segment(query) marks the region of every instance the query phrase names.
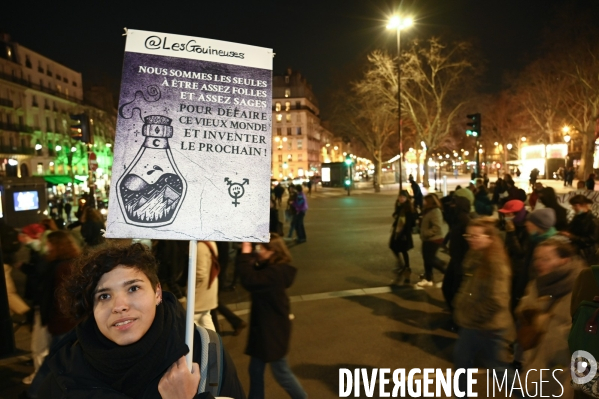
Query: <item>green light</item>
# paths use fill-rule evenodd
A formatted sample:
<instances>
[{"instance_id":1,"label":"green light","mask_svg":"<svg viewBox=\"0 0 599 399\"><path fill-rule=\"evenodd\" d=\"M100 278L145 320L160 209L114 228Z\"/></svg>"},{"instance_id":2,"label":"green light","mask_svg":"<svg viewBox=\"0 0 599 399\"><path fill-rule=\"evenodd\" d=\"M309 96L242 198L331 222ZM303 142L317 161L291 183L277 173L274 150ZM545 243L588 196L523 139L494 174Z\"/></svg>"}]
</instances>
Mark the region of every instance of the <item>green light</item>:
<instances>
[{"instance_id":1,"label":"green light","mask_svg":"<svg viewBox=\"0 0 599 399\"><path fill-rule=\"evenodd\" d=\"M346 178L344 183L345 183L346 186L349 186L351 184L351 180L348 178Z\"/></svg>"},{"instance_id":2,"label":"green light","mask_svg":"<svg viewBox=\"0 0 599 399\"><path fill-rule=\"evenodd\" d=\"M466 134L469 136L471 136L473 134L472 130L466 130Z\"/></svg>"}]
</instances>

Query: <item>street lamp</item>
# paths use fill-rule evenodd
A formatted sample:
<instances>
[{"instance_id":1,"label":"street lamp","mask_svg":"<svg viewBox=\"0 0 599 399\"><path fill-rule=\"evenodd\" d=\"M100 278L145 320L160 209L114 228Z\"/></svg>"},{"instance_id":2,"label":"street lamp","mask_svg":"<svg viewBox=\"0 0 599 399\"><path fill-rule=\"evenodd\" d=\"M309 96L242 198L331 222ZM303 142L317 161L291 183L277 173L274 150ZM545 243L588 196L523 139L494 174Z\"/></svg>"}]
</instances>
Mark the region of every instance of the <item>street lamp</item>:
<instances>
[{"instance_id":1,"label":"street lamp","mask_svg":"<svg viewBox=\"0 0 599 399\"><path fill-rule=\"evenodd\" d=\"M396 30L397 38L397 77L398 81L397 88L398 112L398 124L399 146L400 153L399 162L399 192L401 192L403 188L402 184L403 180L402 163L403 159L402 134L401 109L401 54L400 50L401 46L400 35L400 31L409 27L413 24L412 18L402 18L398 15L394 15L389 21L387 25L387 29Z\"/></svg>"}]
</instances>

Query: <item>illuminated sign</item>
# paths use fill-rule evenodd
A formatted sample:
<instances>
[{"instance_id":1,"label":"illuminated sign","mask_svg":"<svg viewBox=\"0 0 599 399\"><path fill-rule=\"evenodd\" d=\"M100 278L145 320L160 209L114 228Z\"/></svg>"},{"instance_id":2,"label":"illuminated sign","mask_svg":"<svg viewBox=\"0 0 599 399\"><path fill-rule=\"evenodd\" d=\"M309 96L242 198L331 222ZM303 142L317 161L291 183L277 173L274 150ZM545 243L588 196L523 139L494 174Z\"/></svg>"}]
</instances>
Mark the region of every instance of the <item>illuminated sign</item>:
<instances>
[{"instance_id":1,"label":"illuminated sign","mask_svg":"<svg viewBox=\"0 0 599 399\"><path fill-rule=\"evenodd\" d=\"M322 182L330 182L330 168L322 168Z\"/></svg>"}]
</instances>

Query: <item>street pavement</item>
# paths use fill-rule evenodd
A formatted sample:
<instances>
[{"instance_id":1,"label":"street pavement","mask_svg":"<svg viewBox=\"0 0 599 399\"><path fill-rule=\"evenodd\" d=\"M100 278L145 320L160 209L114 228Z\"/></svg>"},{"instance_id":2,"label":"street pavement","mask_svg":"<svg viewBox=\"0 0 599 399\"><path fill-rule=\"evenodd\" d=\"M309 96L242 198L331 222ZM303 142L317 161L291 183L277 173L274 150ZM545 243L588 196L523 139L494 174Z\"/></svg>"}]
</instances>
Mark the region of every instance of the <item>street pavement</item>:
<instances>
[{"instance_id":1,"label":"street pavement","mask_svg":"<svg viewBox=\"0 0 599 399\"><path fill-rule=\"evenodd\" d=\"M293 332L288 360L294 372L310 396L316 398L337 398L339 393L339 368L437 368L451 368L453 347L456 336L451 330L451 321L438 284L434 288L417 289L413 286L423 269L419 238L414 235L415 247L410 253L412 268L411 285L393 285L396 261L388 246L395 197L398 190L398 183L384 187L380 193L374 193L372 189L354 189L349 197L343 189L318 188L308 199L309 209L305 220L308 242L296 246L290 240L290 248L298 273L295 283L288 291L292 301ZM20 381L32 371L32 365L26 354L29 343L28 327L21 327L16 333L16 338L23 355L0 360L0 398L15 398L25 387ZM223 342L235 362L242 385L249 389L248 365L250 360L244 353L247 336L247 328L238 336L233 336L231 326L221 319ZM234 291L222 293L220 300L249 322L249 295L238 285ZM265 376L267 398L287 397L268 371ZM449 190L454 189L456 184L467 185L468 177L449 179ZM443 277L435 271L435 281L439 282ZM441 252L438 256L447 262L447 256Z\"/></svg>"}]
</instances>

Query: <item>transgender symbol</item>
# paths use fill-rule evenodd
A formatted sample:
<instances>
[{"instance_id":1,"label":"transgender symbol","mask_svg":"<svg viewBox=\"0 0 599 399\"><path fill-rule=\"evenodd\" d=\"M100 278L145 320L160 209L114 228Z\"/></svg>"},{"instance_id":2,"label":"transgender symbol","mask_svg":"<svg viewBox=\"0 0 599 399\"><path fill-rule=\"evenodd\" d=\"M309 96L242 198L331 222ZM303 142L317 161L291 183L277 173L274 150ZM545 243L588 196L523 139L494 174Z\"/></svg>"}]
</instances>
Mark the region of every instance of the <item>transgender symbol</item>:
<instances>
[{"instance_id":1,"label":"transgender symbol","mask_svg":"<svg viewBox=\"0 0 599 399\"><path fill-rule=\"evenodd\" d=\"M229 185L228 194L235 200L231 203L236 207L239 203L237 200L243 196L245 192L244 186L245 184L249 184L249 179L244 179L242 183L236 183L232 182L228 177L226 179L225 177L225 182Z\"/></svg>"}]
</instances>

